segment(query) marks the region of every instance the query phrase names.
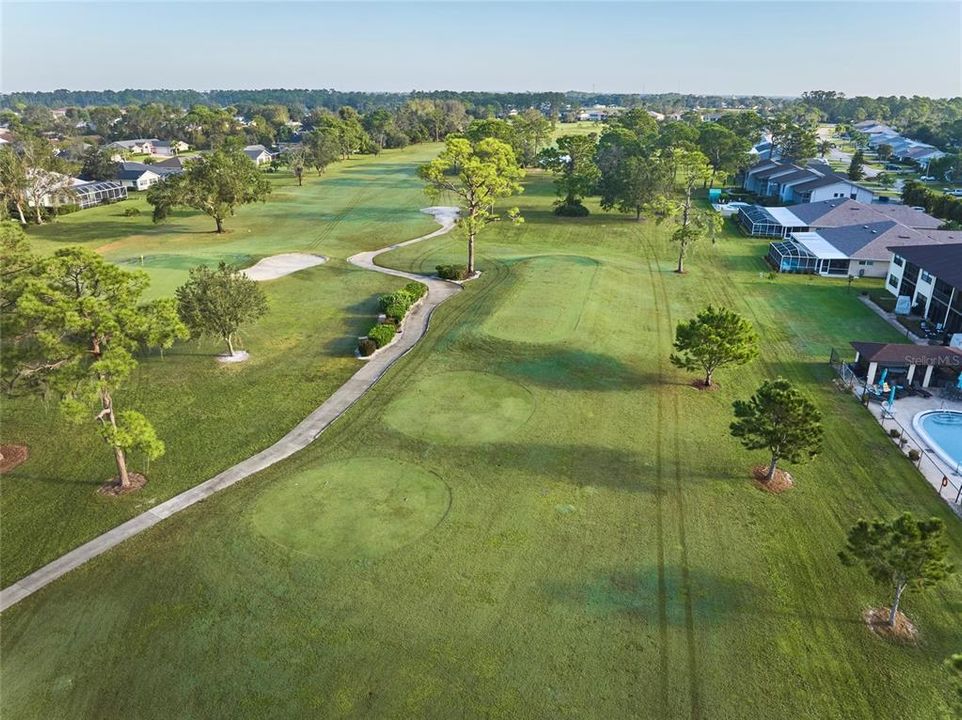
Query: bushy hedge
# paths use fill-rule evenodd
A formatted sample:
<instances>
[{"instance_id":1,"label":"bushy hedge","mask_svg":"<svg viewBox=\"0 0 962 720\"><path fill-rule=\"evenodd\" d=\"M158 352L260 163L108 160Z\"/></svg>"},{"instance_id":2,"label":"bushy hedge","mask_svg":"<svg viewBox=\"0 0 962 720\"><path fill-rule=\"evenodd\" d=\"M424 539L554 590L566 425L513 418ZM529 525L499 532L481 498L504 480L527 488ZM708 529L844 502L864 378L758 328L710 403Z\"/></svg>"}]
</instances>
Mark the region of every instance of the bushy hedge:
<instances>
[{"instance_id":1,"label":"bushy hedge","mask_svg":"<svg viewBox=\"0 0 962 720\"><path fill-rule=\"evenodd\" d=\"M416 281L411 281L404 286L403 290L412 296L415 302L425 295L429 288L423 283Z\"/></svg>"},{"instance_id":2,"label":"bushy hedge","mask_svg":"<svg viewBox=\"0 0 962 720\"><path fill-rule=\"evenodd\" d=\"M379 304L381 311L398 324L413 304L427 292L427 288L424 284L417 282L410 282L401 289L391 294L383 295L379 298Z\"/></svg>"},{"instance_id":3,"label":"bushy hedge","mask_svg":"<svg viewBox=\"0 0 962 720\"><path fill-rule=\"evenodd\" d=\"M962 199L956 198L941 192L935 192L915 181L906 181L901 196L904 203L911 206L923 207L926 212L936 217L951 221L962 222Z\"/></svg>"},{"instance_id":4,"label":"bushy hedge","mask_svg":"<svg viewBox=\"0 0 962 720\"><path fill-rule=\"evenodd\" d=\"M438 265L436 268L437 275L441 278L447 280L463 280L467 278L467 270L465 266L455 265Z\"/></svg>"},{"instance_id":5,"label":"bushy hedge","mask_svg":"<svg viewBox=\"0 0 962 720\"><path fill-rule=\"evenodd\" d=\"M396 326L388 323L374 325L368 332L368 336L376 345L379 348L383 347L392 341L396 334Z\"/></svg>"}]
</instances>

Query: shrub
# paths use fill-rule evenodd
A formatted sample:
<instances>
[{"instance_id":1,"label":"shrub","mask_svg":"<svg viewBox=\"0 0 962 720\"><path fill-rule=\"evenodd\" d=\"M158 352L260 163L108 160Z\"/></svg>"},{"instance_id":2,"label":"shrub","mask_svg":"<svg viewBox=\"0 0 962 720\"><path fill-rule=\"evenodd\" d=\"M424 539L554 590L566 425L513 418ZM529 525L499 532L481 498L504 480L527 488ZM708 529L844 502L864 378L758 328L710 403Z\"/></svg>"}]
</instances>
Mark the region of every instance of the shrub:
<instances>
[{"instance_id":1,"label":"shrub","mask_svg":"<svg viewBox=\"0 0 962 720\"><path fill-rule=\"evenodd\" d=\"M424 283L413 281L404 286L403 291L410 295L415 302L421 298L427 293L428 287Z\"/></svg>"},{"instance_id":2,"label":"shrub","mask_svg":"<svg viewBox=\"0 0 962 720\"><path fill-rule=\"evenodd\" d=\"M921 459L921 455L919 450L913 448L908 451L908 455L909 459L913 462L917 462Z\"/></svg>"},{"instance_id":3,"label":"shrub","mask_svg":"<svg viewBox=\"0 0 962 720\"><path fill-rule=\"evenodd\" d=\"M902 435L900 430L896 428L893 428L888 431L891 438L898 438Z\"/></svg>"},{"instance_id":4,"label":"shrub","mask_svg":"<svg viewBox=\"0 0 962 720\"><path fill-rule=\"evenodd\" d=\"M404 288L393 293L383 295L379 297L379 307L382 312L386 312L389 306L397 304L402 304L408 307L416 300Z\"/></svg>"},{"instance_id":5,"label":"shrub","mask_svg":"<svg viewBox=\"0 0 962 720\"><path fill-rule=\"evenodd\" d=\"M383 347L392 341L396 333L396 327L392 324L379 324L372 327L368 334L369 338L375 343L378 348Z\"/></svg>"},{"instance_id":6,"label":"shrub","mask_svg":"<svg viewBox=\"0 0 962 720\"><path fill-rule=\"evenodd\" d=\"M127 217L139 216L141 213L140 209L136 207L128 207L124 209L123 215Z\"/></svg>"},{"instance_id":7,"label":"shrub","mask_svg":"<svg viewBox=\"0 0 962 720\"><path fill-rule=\"evenodd\" d=\"M358 351L361 356L369 356L375 352L378 347L376 342L368 337L359 339L358 344Z\"/></svg>"},{"instance_id":8,"label":"shrub","mask_svg":"<svg viewBox=\"0 0 962 720\"><path fill-rule=\"evenodd\" d=\"M387 306L384 311L387 317L397 323L401 322L410 307L410 303L404 302L400 300L396 300L396 301Z\"/></svg>"},{"instance_id":9,"label":"shrub","mask_svg":"<svg viewBox=\"0 0 962 720\"><path fill-rule=\"evenodd\" d=\"M441 278L447 280L463 280L467 278L467 270L465 266L457 265L438 265L436 268L437 275Z\"/></svg>"}]
</instances>

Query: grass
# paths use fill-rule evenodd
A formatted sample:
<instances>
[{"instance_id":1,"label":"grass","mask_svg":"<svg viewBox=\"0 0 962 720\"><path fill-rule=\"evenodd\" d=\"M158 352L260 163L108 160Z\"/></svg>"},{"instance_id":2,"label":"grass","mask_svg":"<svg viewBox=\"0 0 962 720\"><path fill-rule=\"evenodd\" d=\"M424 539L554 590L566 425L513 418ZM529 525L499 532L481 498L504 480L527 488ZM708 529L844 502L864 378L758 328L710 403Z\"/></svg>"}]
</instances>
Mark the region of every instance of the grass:
<instances>
[{"instance_id":1,"label":"grass","mask_svg":"<svg viewBox=\"0 0 962 720\"><path fill-rule=\"evenodd\" d=\"M279 177L267 204L243 208L227 223L232 232L220 237L206 230L212 221L204 215L183 213L171 224L153 226L147 212L136 218L123 217L123 207L143 199L71 214L54 223L30 230L32 244L44 252L77 242L96 248L124 266L141 266L130 259L143 254L154 293L171 294L193 265L225 259L248 266L261 257L285 251L313 251L331 256L330 263L264 284L271 311L261 321L242 331L242 342L253 358L242 365L222 366L213 357L224 350L217 342L205 340L176 347L165 357L141 357L139 369L117 398L118 408L138 408L152 421L167 446L167 455L151 464L146 491L119 499L105 499L94 490L115 473L112 458L91 424L78 428L65 424L54 403L46 406L34 397L4 401L2 442L26 443L31 449L30 460L4 478L0 503L4 586L134 515L214 475L276 441L338 388L359 367L353 356L357 336L366 332L377 312L377 295L397 289L402 281L353 268L342 259L353 253L414 237L437 226L417 209L427 203L413 167L436 149L420 147L334 165L322 179L311 174L300 188L289 178ZM133 467L140 472L143 461L134 455Z\"/></svg>"},{"instance_id":2,"label":"grass","mask_svg":"<svg viewBox=\"0 0 962 720\"><path fill-rule=\"evenodd\" d=\"M526 224L492 226L479 239L480 278L435 312L429 334L314 445L290 459L131 540L4 613L1 714L16 718L81 717L205 717L419 717L852 718L928 720L948 711L941 661L961 646L962 581L957 577L927 594L907 594L903 608L921 632L917 646L892 645L871 634L860 620L863 610L888 599L861 572L842 568L835 556L855 518L908 511L945 518L954 561L962 555L960 524L855 400L831 389L828 351L853 339L896 340L898 335L839 282L809 277L768 277L762 258L766 243L732 234L695 250L682 277L665 229L597 212L586 220L557 219L550 213L551 183L535 173L520 201ZM813 464L791 467L797 487L778 497L759 492L749 481L749 469L765 457L742 449L728 434L732 399L747 396L762 379L781 374L803 385L824 411L828 442ZM674 326L709 302L725 303L751 318L763 338L763 357L743 370L720 373L717 392L699 393L667 362ZM425 271L463 258L463 238L450 236L381 256L391 266Z\"/></svg>"}]
</instances>

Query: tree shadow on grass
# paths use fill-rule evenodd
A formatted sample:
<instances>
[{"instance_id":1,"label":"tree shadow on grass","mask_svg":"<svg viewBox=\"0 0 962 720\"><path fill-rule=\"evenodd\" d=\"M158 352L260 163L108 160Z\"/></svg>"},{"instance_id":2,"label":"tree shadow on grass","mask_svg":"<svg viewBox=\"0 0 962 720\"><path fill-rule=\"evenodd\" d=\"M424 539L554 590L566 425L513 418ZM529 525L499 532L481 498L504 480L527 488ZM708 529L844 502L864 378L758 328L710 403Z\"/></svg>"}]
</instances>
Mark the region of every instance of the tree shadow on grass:
<instances>
[{"instance_id":1,"label":"tree shadow on grass","mask_svg":"<svg viewBox=\"0 0 962 720\"><path fill-rule=\"evenodd\" d=\"M496 357L493 371L527 385L561 390L616 391L639 389L660 383L655 373L642 371L613 356L598 352L569 347L557 344L544 345L512 342L486 336L481 343L483 349Z\"/></svg>"},{"instance_id":2,"label":"tree shadow on grass","mask_svg":"<svg viewBox=\"0 0 962 720\"><path fill-rule=\"evenodd\" d=\"M656 493L656 469L653 452L650 463L646 463L644 457L635 453L619 449L587 445L557 445L530 443L492 443L485 446L485 456L489 458L488 463L496 467L545 476L553 480L560 480L580 487L593 486L639 493Z\"/></svg>"},{"instance_id":3,"label":"tree shadow on grass","mask_svg":"<svg viewBox=\"0 0 962 720\"><path fill-rule=\"evenodd\" d=\"M726 615L743 612L762 591L750 581L724 577L700 568L690 568L686 576L681 567L666 564L659 579L659 569L654 564L638 568L619 569L596 574L581 582L547 582L543 590L553 602L569 605L590 615L607 617L620 616L655 626L660 625L662 616L671 627L685 627L688 622L686 603L689 592L696 625L720 624Z\"/></svg>"}]
</instances>

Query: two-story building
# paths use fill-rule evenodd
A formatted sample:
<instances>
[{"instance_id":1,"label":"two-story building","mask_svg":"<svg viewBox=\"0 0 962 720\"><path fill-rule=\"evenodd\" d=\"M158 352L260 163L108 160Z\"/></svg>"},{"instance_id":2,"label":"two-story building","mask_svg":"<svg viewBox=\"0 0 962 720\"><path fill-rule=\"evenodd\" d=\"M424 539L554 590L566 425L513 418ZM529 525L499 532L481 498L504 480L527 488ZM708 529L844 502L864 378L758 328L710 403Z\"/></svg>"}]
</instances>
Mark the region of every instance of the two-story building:
<instances>
[{"instance_id":1,"label":"two-story building","mask_svg":"<svg viewBox=\"0 0 962 720\"><path fill-rule=\"evenodd\" d=\"M942 232L957 242L923 246L907 246L897 245L890 248L893 254L886 279L886 289L897 297L906 297L913 312L929 321L938 331L948 334L962 333L962 233Z\"/></svg>"}]
</instances>

